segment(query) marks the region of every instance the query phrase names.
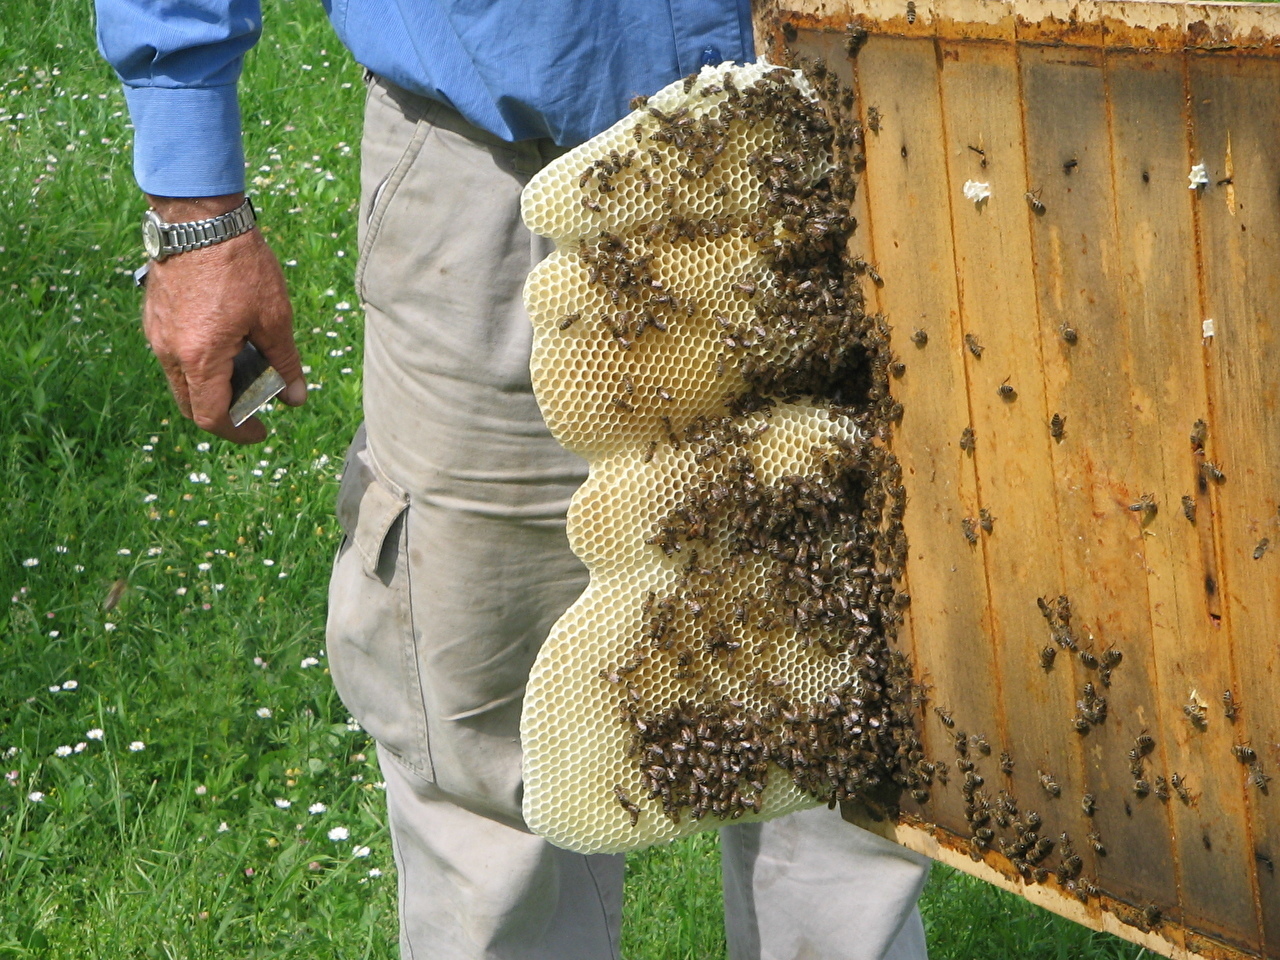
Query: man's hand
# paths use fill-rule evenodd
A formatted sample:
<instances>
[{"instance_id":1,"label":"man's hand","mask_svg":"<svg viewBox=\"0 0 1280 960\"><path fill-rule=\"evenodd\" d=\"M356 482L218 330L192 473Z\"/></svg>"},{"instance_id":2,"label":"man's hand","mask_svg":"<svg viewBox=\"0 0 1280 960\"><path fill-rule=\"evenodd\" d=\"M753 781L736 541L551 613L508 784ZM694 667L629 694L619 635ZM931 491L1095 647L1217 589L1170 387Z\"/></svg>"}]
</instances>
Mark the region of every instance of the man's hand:
<instances>
[{"instance_id":1,"label":"man's hand","mask_svg":"<svg viewBox=\"0 0 1280 960\"><path fill-rule=\"evenodd\" d=\"M165 373L181 412L201 428L236 443L255 443L265 439L266 429L256 417L235 428L229 418L232 362L247 338L260 350L288 384L280 397L288 404L299 407L306 401L307 389L292 331L292 310L279 262L257 229L233 239L151 264L147 279L143 318L144 332ZM220 197L187 199L148 197L154 209L166 222L183 222L215 216L230 211L243 201L243 193Z\"/></svg>"}]
</instances>

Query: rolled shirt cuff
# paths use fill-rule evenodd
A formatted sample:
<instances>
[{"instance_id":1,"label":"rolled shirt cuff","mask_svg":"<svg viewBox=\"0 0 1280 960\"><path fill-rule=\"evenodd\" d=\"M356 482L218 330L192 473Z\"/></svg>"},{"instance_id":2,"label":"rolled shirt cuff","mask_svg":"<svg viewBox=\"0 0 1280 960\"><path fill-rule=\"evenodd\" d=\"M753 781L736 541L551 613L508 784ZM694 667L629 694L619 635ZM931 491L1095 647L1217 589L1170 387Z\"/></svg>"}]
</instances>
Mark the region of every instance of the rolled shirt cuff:
<instances>
[{"instance_id":1,"label":"rolled shirt cuff","mask_svg":"<svg viewBox=\"0 0 1280 960\"><path fill-rule=\"evenodd\" d=\"M149 194L168 197L196 197L217 196L244 191L245 183L243 147L236 85L231 84L212 87L190 88L125 86L126 101L134 128L134 172L139 186Z\"/></svg>"}]
</instances>

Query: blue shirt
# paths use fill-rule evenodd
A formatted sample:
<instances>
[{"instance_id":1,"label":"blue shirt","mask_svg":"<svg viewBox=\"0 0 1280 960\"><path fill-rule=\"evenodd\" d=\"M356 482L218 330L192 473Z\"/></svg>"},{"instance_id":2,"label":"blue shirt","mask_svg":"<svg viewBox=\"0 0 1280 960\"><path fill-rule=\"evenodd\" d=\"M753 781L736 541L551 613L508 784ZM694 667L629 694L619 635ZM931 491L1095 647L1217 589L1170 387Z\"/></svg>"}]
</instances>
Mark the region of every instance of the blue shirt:
<instances>
[{"instance_id":1,"label":"blue shirt","mask_svg":"<svg viewBox=\"0 0 1280 960\"><path fill-rule=\"evenodd\" d=\"M471 122L507 140L547 137L562 145L578 144L624 116L631 96L651 93L708 62L754 59L749 0L323 0L337 34L361 64L402 87L450 104ZM260 0L96 0L99 48L121 77L135 130L135 174L142 189L159 196L208 196L239 192L245 185L236 86L245 54L261 34Z\"/></svg>"}]
</instances>

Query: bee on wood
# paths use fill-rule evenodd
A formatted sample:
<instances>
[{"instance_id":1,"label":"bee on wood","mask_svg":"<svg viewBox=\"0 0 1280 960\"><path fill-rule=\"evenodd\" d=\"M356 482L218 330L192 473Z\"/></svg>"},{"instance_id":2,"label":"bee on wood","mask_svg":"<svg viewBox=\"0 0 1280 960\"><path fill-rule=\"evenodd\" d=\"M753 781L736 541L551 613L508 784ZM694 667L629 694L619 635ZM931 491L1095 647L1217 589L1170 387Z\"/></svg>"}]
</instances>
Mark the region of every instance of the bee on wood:
<instances>
[{"instance_id":1,"label":"bee on wood","mask_svg":"<svg viewBox=\"0 0 1280 960\"><path fill-rule=\"evenodd\" d=\"M939 707L935 707L934 711L945 727L949 729L954 728L954 720L951 713Z\"/></svg>"},{"instance_id":2,"label":"bee on wood","mask_svg":"<svg viewBox=\"0 0 1280 960\"><path fill-rule=\"evenodd\" d=\"M1051 437L1056 440L1061 441L1065 435L1065 417L1056 412L1052 416L1049 425Z\"/></svg>"},{"instance_id":3,"label":"bee on wood","mask_svg":"<svg viewBox=\"0 0 1280 960\"><path fill-rule=\"evenodd\" d=\"M1232 753L1241 764L1250 764L1257 760L1257 755L1255 750L1247 744L1235 744L1232 748Z\"/></svg>"},{"instance_id":4,"label":"bee on wood","mask_svg":"<svg viewBox=\"0 0 1280 960\"><path fill-rule=\"evenodd\" d=\"M1202 475L1206 481L1212 481L1220 484L1224 482L1226 478L1219 465L1213 461L1206 460L1201 463L1201 471Z\"/></svg>"},{"instance_id":5,"label":"bee on wood","mask_svg":"<svg viewBox=\"0 0 1280 960\"><path fill-rule=\"evenodd\" d=\"M1065 321L1059 326L1059 332L1062 339L1068 344L1075 346L1078 342L1078 334L1077 330Z\"/></svg>"},{"instance_id":6,"label":"bee on wood","mask_svg":"<svg viewBox=\"0 0 1280 960\"><path fill-rule=\"evenodd\" d=\"M1052 670L1056 656L1056 648L1050 645L1046 645L1040 652L1039 659L1041 667L1046 671Z\"/></svg>"},{"instance_id":7,"label":"bee on wood","mask_svg":"<svg viewBox=\"0 0 1280 960\"><path fill-rule=\"evenodd\" d=\"M1250 767L1247 781L1250 786L1256 787L1264 793L1268 792L1267 785L1272 778L1264 772L1261 763L1255 761Z\"/></svg>"},{"instance_id":8,"label":"bee on wood","mask_svg":"<svg viewBox=\"0 0 1280 960\"><path fill-rule=\"evenodd\" d=\"M989 534L993 531L994 518L986 507L979 510L979 524L983 531Z\"/></svg>"},{"instance_id":9,"label":"bee on wood","mask_svg":"<svg viewBox=\"0 0 1280 960\"><path fill-rule=\"evenodd\" d=\"M1096 809L1096 797L1091 793L1084 793L1081 801L1082 810L1085 816L1092 818Z\"/></svg>"},{"instance_id":10,"label":"bee on wood","mask_svg":"<svg viewBox=\"0 0 1280 960\"><path fill-rule=\"evenodd\" d=\"M1181 498L1182 511L1188 521L1194 524L1196 519L1196 504L1192 496L1184 494Z\"/></svg>"},{"instance_id":11,"label":"bee on wood","mask_svg":"<svg viewBox=\"0 0 1280 960\"><path fill-rule=\"evenodd\" d=\"M1130 504L1128 509L1132 512L1142 512L1144 520L1148 520L1156 515L1158 507L1153 494L1145 493L1140 496L1138 501Z\"/></svg>"},{"instance_id":12,"label":"bee on wood","mask_svg":"<svg viewBox=\"0 0 1280 960\"><path fill-rule=\"evenodd\" d=\"M1014 762L1009 753L1006 751L1001 753L999 766L1002 773L1009 774L1013 774Z\"/></svg>"},{"instance_id":13,"label":"bee on wood","mask_svg":"<svg viewBox=\"0 0 1280 960\"><path fill-rule=\"evenodd\" d=\"M962 532L964 537L969 544L976 544L978 539L977 530L977 523L973 517L965 517L961 519Z\"/></svg>"},{"instance_id":14,"label":"bee on wood","mask_svg":"<svg viewBox=\"0 0 1280 960\"><path fill-rule=\"evenodd\" d=\"M1162 802L1167 802L1170 797L1168 786L1165 779L1162 775L1156 775L1154 782L1154 795Z\"/></svg>"},{"instance_id":15,"label":"bee on wood","mask_svg":"<svg viewBox=\"0 0 1280 960\"><path fill-rule=\"evenodd\" d=\"M1047 794L1055 798L1060 796L1061 792L1060 786L1052 775L1038 770L1037 773L1040 784Z\"/></svg>"},{"instance_id":16,"label":"bee on wood","mask_svg":"<svg viewBox=\"0 0 1280 960\"><path fill-rule=\"evenodd\" d=\"M1120 664L1123 659L1123 652L1113 647L1112 647L1104 651L1101 660L1104 667L1108 669L1112 669Z\"/></svg>"},{"instance_id":17,"label":"bee on wood","mask_svg":"<svg viewBox=\"0 0 1280 960\"><path fill-rule=\"evenodd\" d=\"M1140 756L1145 756L1151 753L1154 749L1156 745L1154 738L1144 731L1135 738L1134 744L1134 748Z\"/></svg>"},{"instance_id":18,"label":"bee on wood","mask_svg":"<svg viewBox=\"0 0 1280 960\"><path fill-rule=\"evenodd\" d=\"M1092 832L1088 835L1088 839L1095 853L1101 856L1107 856L1107 851L1100 834L1096 832Z\"/></svg>"},{"instance_id":19,"label":"bee on wood","mask_svg":"<svg viewBox=\"0 0 1280 960\"><path fill-rule=\"evenodd\" d=\"M1197 419L1194 423L1190 435L1190 441L1193 451L1200 451L1204 449L1205 444L1207 437L1207 424L1205 420L1201 419Z\"/></svg>"},{"instance_id":20,"label":"bee on wood","mask_svg":"<svg viewBox=\"0 0 1280 960\"><path fill-rule=\"evenodd\" d=\"M881 113L877 106L873 105L869 105L867 109L867 115L866 126L872 133L879 134L881 127Z\"/></svg>"},{"instance_id":21,"label":"bee on wood","mask_svg":"<svg viewBox=\"0 0 1280 960\"><path fill-rule=\"evenodd\" d=\"M916 9L915 0L908 0L906 12L906 17L908 24L914 24L916 20Z\"/></svg>"},{"instance_id":22,"label":"bee on wood","mask_svg":"<svg viewBox=\"0 0 1280 960\"><path fill-rule=\"evenodd\" d=\"M1193 691L1187 703L1183 705L1182 709L1189 722L1197 729L1202 731L1207 728L1207 713L1204 704L1200 702Z\"/></svg>"},{"instance_id":23,"label":"bee on wood","mask_svg":"<svg viewBox=\"0 0 1280 960\"><path fill-rule=\"evenodd\" d=\"M557 324L558 329L562 331L566 330L576 322L581 319L581 313L571 313L562 317Z\"/></svg>"},{"instance_id":24,"label":"bee on wood","mask_svg":"<svg viewBox=\"0 0 1280 960\"><path fill-rule=\"evenodd\" d=\"M985 349L980 343L975 335L971 333L964 334L964 342L966 347L975 358L980 359Z\"/></svg>"},{"instance_id":25,"label":"bee on wood","mask_svg":"<svg viewBox=\"0 0 1280 960\"><path fill-rule=\"evenodd\" d=\"M845 52L850 59L855 58L857 54L865 43L869 35L865 28L851 23L847 28L844 43Z\"/></svg>"},{"instance_id":26,"label":"bee on wood","mask_svg":"<svg viewBox=\"0 0 1280 960\"><path fill-rule=\"evenodd\" d=\"M1258 542L1253 552L1252 556L1254 560L1260 560L1270 546L1269 538L1263 537Z\"/></svg>"},{"instance_id":27,"label":"bee on wood","mask_svg":"<svg viewBox=\"0 0 1280 960\"><path fill-rule=\"evenodd\" d=\"M1073 157L1064 162L1063 167L1064 173L1069 175L1071 173L1078 167L1079 163L1078 158Z\"/></svg>"},{"instance_id":28,"label":"bee on wood","mask_svg":"<svg viewBox=\"0 0 1280 960\"><path fill-rule=\"evenodd\" d=\"M991 752L991 747L985 735L973 735L970 739L971 744L984 756L989 756Z\"/></svg>"},{"instance_id":29,"label":"bee on wood","mask_svg":"<svg viewBox=\"0 0 1280 960\"><path fill-rule=\"evenodd\" d=\"M929 338L927 332L922 328L921 328L914 331L910 338L917 347L924 347L927 343Z\"/></svg>"},{"instance_id":30,"label":"bee on wood","mask_svg":"<svg viewBox=\"0 0 1280 960\"><path fill-rule=\"evenodd\" d=\"M1221 698L1223 705L1225 718L1230 722L1235 722L1238 716L1239 705L1231 689L1227 689L1223 693Z\"/></svg>"},{"instance_id":31,"label":"bee on wood","mask_svg":"<svg viewBox=\"0 0 1280 960\"><path fill-rule=\"evenodd\" d=\"M1186 784L1185 778L1180 774L1175 772L1171 776L1170 783L1180 800L1185 804L1190 804L1191 800L1191 796Z\"/></svg>"},{"instance_id":32,"label":"bee on wood","mask_svg":"<svg viewBox=\"0 0 1280 960\"><path fill-rule=\"evenodd\" d=\"M1151 904L1143 908L1142 914L1142 918L1147 927L1154 927L1160 924L1162 917L1162 912L1158 906Z\"/></svg>"},{"instance_id":33,"label":"bee on wood","mask_svg":"<svg viewBox=\"0 0 1280 960\"><path fill-rule=\"evenodd\" d=\"M1007 378L997 388L998 395L1003 399L1009 401L1016 399L1017 395L1016 389L1007 381L1011 378Z\"/></svg>"},{"instance_id":34,"label":"bee on wood","mask_svg":"<svg viewBox=\"0 0 1280 960\"><path fill-rule=\"evenodd\" d=\"M1132 789L1135 795L1142 799L1146 797L1150 794L1151 788L1150 784L1145 778L1139 778L1134 781L1132 785Z\"/></svg>"},{"instance_id":35,"label":"bee on wood","mask_svg":"<svg viewBox=\"0 0 1280 960\"><path fill-rule=\"evenodd\" d=\"M976 447L974 429L970 426L966 426L962 431L960 441L960 448L965 452L972 455Z\"/></svg>"},{"instance_id":36,"label":"bee on wood","mask_svg":"<svg viewBox=\"0 0 1280 960\"><path fill-rule=\"evenodd\" d=\"M905 373L906 367L905 363L898 361L894 361L890 366L890 370L893 376L900 379Z\"/></svg>"},{"instance_id":37,"label":"bee on wood","mask_svg":"<svg viewBox=\"0 0 1280 960\"><path fill-rule=\"evenodd\" d=\"M1025 194L1025 198L1033 211L1037 215L1043 215L1046 211L1046 207L1040 199L1041 190L1037 190L1029 191Z\"/></svg>"}]
</instances>

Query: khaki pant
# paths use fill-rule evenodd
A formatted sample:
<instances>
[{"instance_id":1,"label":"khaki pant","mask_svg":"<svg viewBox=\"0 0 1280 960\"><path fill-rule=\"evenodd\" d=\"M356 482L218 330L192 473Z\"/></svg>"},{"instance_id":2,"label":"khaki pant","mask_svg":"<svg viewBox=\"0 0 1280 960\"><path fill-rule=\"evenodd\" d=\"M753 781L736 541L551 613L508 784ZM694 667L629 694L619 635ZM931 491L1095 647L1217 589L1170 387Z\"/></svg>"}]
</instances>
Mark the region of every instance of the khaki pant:
<instances>
[{"instance_id":1,"label":"khaki pant","mask_svg":"<svg viewBox=\"0 0 1280 960\"><path fill-rule=\"evenodd\" d=\"M520 299L525 274L550 250L550 243L529 234L519 219L519 191L530 176L560 151L546 142L506 143L467 124L455 111L376 81L369 90L363 146L358 289L366 310L365 421L349 452L337 505L346 537L335 562L330 591L328 654L335 684L346 705L378 742L399 879L402 956L407 960L471 960L475 958L602 960L618 958L624 857L569 854L528 833L521 820L519 717L527 672L550 627L586 584L586 570L568 548L564 526L568 501L586 474L586 462L562 449L548 433L530 388L530 330ZM721 829L727 935L733 960L821 958L825 960L916 960L925 956L923 929L914 905L927 873L927 860L842 822L822 808L763 825L737 825Z\"/></svg>"}]
</instances>

